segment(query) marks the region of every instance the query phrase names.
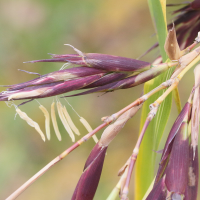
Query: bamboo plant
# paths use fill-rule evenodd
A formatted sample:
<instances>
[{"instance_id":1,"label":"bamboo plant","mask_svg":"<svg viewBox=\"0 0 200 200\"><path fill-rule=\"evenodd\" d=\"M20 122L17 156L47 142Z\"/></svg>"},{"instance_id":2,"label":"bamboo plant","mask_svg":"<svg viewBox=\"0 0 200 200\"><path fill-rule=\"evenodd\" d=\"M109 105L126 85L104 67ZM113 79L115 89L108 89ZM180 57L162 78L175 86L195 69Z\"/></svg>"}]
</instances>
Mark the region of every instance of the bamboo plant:
<instances>
[{"instance_id":1,"label":"bamboo plant","mask_svg":"<svg viewBox=\"0 0 200 200\"><path fill-rule=\"evenodd\" d=\"M132 118L140 108L142 108L141 127L138 139L131 155L127 156L127 161L119 171L119 181L108 196L107 200L115 200L118 196L123 200L128 199L130 180L135 166L135 200L145 199L149 200L176 199L193 200L197 199L199 169L198 162L199 105L200 91L200 62L200 1L196 0L190 3L185 3L181 9L174 11L175 18L174 23L167 25L166 14L166 0L149 0L148 2L158 41L153 48L159 46L161 58L152 63L134 59L97 53L85 53L70 45L76 54L65 54L61 55L51 54L52 58L48 59L30 61L27 63L44 62L60 62L73 67L41 75L37 78L30 81L12 85L3 85L8 88L0 93L0 101L4 101L14 106L18 115L37 131L43 140L50 139L50 121L52 121L53 127L59 140L62 140L56 118L56 107L58 115L74 144L59 155L9 196L7 200L15 199L35 181L57 163L82 144L92 137L96 142L86 162L79 180L72 196L71 200L92 200L98 187L106 153L110 144L124 126L128 120ZM102 123L93 130L85 119L80 116L80 121L84 124L89 133L76 142L74 134L81 135L71 119L65 106L61 104L58 95L62 98L85 95L96 92L102 92L107 93L112 91L131 88L144 83L144 91L141 97L110 116L102 118ZM24 104L30 101L56 96L56 101L51 104L51 114L43 105L39 106L45 117L46 136L37 123L21 110ZM159 145L169 117L173 97L180 112L170 131L164 147L158 169L155 174L155 154L152 149L158 150ZM177 87L182 78L192 68L194 68L194 78L195 82L188 100L182 109ZM95 134L105 128L99 141ZM16 105L17 100L26 100L23 104ZM65 93L78 90L75 95L69 95Z\"/></svg>"}]
</instances>

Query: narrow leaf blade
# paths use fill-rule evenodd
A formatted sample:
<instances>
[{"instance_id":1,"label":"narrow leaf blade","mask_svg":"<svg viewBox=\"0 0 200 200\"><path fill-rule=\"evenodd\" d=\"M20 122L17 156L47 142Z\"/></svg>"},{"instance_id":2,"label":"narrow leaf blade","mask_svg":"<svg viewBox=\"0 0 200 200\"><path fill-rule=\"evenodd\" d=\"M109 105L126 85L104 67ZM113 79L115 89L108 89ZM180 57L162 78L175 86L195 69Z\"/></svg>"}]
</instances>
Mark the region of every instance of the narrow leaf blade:
<instances>
[{"instance_id":1,"label":"narrow leaf blade","mask_svg":"<svg viewBox=\"0 0 200 200\"><path fill-rule=\"evenodd\" d=\"M169 94L168 96L160 106L157 113L156 117L152 121L146 131L145 136L142 142L136 164L135 193L135 199L138 200L142 199L146 192L154 177L155 153L151 150L157 150L159 144L167 122L170 114L172 102L172 94ZM167 35L166 10L166 0L149 0L148 2L152 18L154 23L159 45L161 55L164 62L167 60L167 55L165 51L164 46ZM144 94L150 91L165 81L171 76L173 69L171 69L166 72L160 75L154 79L145 83L144 88ZM145 102L143 107L141 119L141 129L143 125L149 112L149 105L155 101L159 96L163 94L164 91L160 91L160 92L154 95Z\"/></svg>"}]
</instances>

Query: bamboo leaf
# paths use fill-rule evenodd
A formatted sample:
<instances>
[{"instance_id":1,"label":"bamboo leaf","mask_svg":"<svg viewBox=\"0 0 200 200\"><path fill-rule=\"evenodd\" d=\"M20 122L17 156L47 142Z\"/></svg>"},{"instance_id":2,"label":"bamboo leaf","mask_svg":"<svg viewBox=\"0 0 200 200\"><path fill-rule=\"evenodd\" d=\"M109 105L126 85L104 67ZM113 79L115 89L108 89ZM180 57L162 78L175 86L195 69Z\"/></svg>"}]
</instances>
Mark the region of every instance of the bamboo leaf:
<instances>
[{"instance_id":1,"label":"bamboo leaf","mask_svg":"<svg viewBox=\"0 0 200 200\"><path fill-rule=\"evenodd\" d=\"M159 44L160 51L162 58L164 62L167 60L167 55L164 49L165 40L167 36L167 31L166 14L166 0L148 0L150 12L152 17L153 22L155 29Z\"/></svg>"},{"instance_id":2,"label":"bamboo leaf","mask_svg":"<svg viewBox=\"0 0 200 200\"><path fill-rule=\"evenodd\" d=\"M141 200L149 186L154 177L154 173L155 159L156 153L151 150L157 150L159 144L167 122L170 113L172 101L172 94L170 94L160 106L156 116L152 121L146 131L145 136L142 142L136 164L136 188L135 186L136 191L135 192L136 200ZM168 78L169 78L172 72L172 70L171 70L166 73L165 73L154 79L146 83L145 82L144 91L146 93L154 88L162 82ZM142 127L147 116L149 112L149 105L155 101L163 92L164 91L162 91L148 99L143 106L141 120L141 127Z\"/></svg>"},{"instance_id":3,"label":"bamboo leaf","mask_svg":"<svg viewBox=\"0 0 200 200\"><path fill-rule=\"evenodd\" d=\"M182 109L180 98L179 92L178 88L177 88L173 90L172 95L173 93L173 98L175 101L176 106L178 111L178 113L180 113Z\"/></svg>"},{"instance_id":4,"label":"bamboo leaf","mask_svg":"<svg viewBox=\"0 0 200 200\"><path fill-rule=\"evenodd\" d=\"M155 117L150 124L146 131L145 136L142 142L136 164L136 174L135 178L136 182L135 193L135 200L141 200L145 194L151 183L155 175L154 173L156 153L151 150L157 150L167 122L170 114L172 102L172 94L170 94L163 102L160 106L157 113ZM163 60L166 61L167 57L166 53L164 49L165 40L167 36L166 11L166 0L148 0L149 4L150 10L155 27L158 39L160 50L161 55ZM144 86L144 94L150 91L168 79L169 79L174 69L171 69L166 72L162 74L154 79L147 82ZM147 116L149 112L149 105L155 101L159 96L163 94L164 90L159 92L150 98L144 103L142 111L141 122L141 128L142 128Z\"/></svg>"},{"instance_id":5,"label":"bamboo leaf","mask_svg":"<svg viewBox=\"0 0 200 200\"><path fill-rule=\"evenodd\" d=\"M142 200L146 200L146 199L152 190L154 185L155 178L154 178L150 185L143 198L142 199Z\"/></svg>"}]
</instances>

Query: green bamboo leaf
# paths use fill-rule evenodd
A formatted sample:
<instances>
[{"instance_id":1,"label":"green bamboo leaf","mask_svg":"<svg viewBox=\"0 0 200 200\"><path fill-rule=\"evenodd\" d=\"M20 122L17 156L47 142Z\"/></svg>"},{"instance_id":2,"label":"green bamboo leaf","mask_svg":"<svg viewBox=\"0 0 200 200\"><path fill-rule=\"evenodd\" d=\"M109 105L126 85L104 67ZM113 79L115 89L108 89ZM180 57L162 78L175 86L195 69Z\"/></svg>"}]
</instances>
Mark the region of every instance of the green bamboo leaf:
<instances>
[{"instance_id":1,"label":"green bamboo leaf","mask_svg":"<svg viewBox=\"0 0 200 200\"><path fill-rule=\"evenodd\" d=\"M105 200L116 200L119 196L120 188L119 190L115 188L114 188L110 194L109 195L107 199Z\"/></svg>"},{"instance_id":2,"label":"green bamboo leaf","mask_svg":"<svg viewBox=\"0 0 200 200\"><path fill-rule=\"evenodd\" d=\"M157 150L167 122L170 114L172 102L172 94L170 94L163 102L160 106L157 113L155 117L150 124L146 131L145 136L142 142L136 164L135 186L136 184L135 191L135 200L141 200L145 194L151 183L155 175L154 173L155 165L155 161L156 153L152 150ZM164 48L165 40L167 36L166 11L166 0L149 0L149 5L152 17L155 27L160 49L160 52L164 61L168 60ZM168 79L169 79L173 71L173 69L168 70L168 71L152 80L144 84L144 94L150 91ZM149 105L155 101L159 96L163 94L164 91L160 91L160 92L154 95L145 102L143 106L141 120L141 128L142 128L147 116L149 112Z\"/></svg>"},{"instance_id":3,"label":"green bamboo leaf","mask_svg":"<svg viewBox=\"0 0 200 200\"><path fill-rule=\"evenodd\" d=\"M172 95L173 93L173 98L175 101L176 106L178 111L178 113L180 113L182 109L180 98L179 92L177 87L175 90L174 88Z\"/></svg>"},{"instance_id":4,"label":"green bamboo leaf","mask_svg":"<svg viewBox=\"0 0 200 200\"><path fill-rule=\"evenodd\" d=\"M165 40L167 36L167 30L166 13L166 0L148 0L150 12L152 17L152 19L155 29L159 45L160 51L163 61L164 63L167 59L167 55L164 48Z\"/></svg>"},{"instance_id":5,"label":"green bamboo leaf","mask_svg":"<svg viewBox=\"0 0 200 200\"><path fill-rule=\"evenodd\" d=\"M136 165L136 176L135 174L136 180L136 184L135 190L136 188L135 194L136 200L141 200L146 191L151 183L155 175L154 173L155 163L155 159L156 153L152 150L157 150L163 133L167 122L169 117L170 112L172 103L172 94L170 94L164 101L160 106L158 111L155 117L150 124L146 131L145 136L142 142L137 160ZM144 89L144 93L146 93L153 89L158 85L169 78L171 75L173 70L170 70L165 73L154 79L146 83L145 84ZM141 122L141 126L142 128L149 111L149 105L155 101L164 91L161 91L150 98L144 103L142 111Z\"/></svg>"},{"instance_id":6,"label":"green bamboo leaf","mask_svg":"<svg viewBox=\"0 0 200 200\"><path fill-rule=\"evenodd\" d=\"M142 200L146 200L146 199L153 188L155 179L157 177L154 177L154 178L150 185L143 198L142 199Z\"/></svg>"}]
</instances>

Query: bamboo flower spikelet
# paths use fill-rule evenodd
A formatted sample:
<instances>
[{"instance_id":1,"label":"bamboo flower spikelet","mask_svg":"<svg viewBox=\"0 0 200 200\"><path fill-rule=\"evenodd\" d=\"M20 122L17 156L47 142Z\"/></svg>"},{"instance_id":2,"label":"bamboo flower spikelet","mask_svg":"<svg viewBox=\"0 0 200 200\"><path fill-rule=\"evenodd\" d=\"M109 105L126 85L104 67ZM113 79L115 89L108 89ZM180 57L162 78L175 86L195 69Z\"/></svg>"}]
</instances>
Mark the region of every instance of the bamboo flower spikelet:
<instances>
[{"instance_id":1,"label":"bamboo flower spikelet","mask_svg":"<svg viewBox=\"0 0 200 200\"><path fill-rule=\"evenodd\" d=\"M135 200L163 200L167 199L178 200L197 200L198 194L199 169L198 152L198 142L200 110L200 16L200 0L195 0L190 3L186 2L183 7L173 12L176 16L174 23L166 24L165 2L160 0L155 3L149 0L150 9L155 24L158 42L154 47L159 45L162 58L162 62L147 62L136 59L98 53L85 53L71 45L67 44L67 48L72 48L75 54L51 54L51 59L36 60L25 62L27 66L33 63L54 62L65 63L60 70L41 75L30 81L9 85L2 85L7 88L0 93L0 101L4 101L8 105L14 106L16 114L38 132L43 141L51 139L53 132L60 142L64 133L58 123L60 122L73 144L45 166L9 196L7 200L15 199L35 181L57 163L82 144L92 138L95 144L86 162L81 175L70 200L91 200L95 198L95 194L99 184L104 162L107 162L106 155L109 151L111 142L115 139L129 120L142 108L141 129L131 154L127 156L125 163L118 172L119 180L108 195L107 200L114 200L118 198L125 200L129 199L129 194L133 189L129 186L134 175L133 169L136 168L135 186L140 189L135 189ZM118 90L131 88L144 83L144 91L141 96L122 109L109 116L102 117L102 123L97 127L93 129L86 119L79 115L67 100L67 98L101 92L106 93ZM178 89L179 83L192 67L194 71L194 84L188 99L182 109ZM23 110L23 105L34 100L38 102L40 111L44 116L44 133L37 122L30 118L30 114L26 114ZM172 126L164 145L160 142L168 120L171 108L172 98L172 92L178 109L180 112ZM68 111L67 104L72 108L87 131L86 135L82 135L82 129L78 129ZM145 159L150 160L146 157L141 158L144 153L152 154L151 163L146 163L152 170L151 165L157 169L149 172L144 171L144 166L140 163L145 163ZM50 110L39 102L41 98L52 98ZM163 153L158 166L156 166L155 154L159 152ZM141 173L150 175L141 180L136 179ZM99 140L95 134L104 128L105 128ZM147 152L146 146L151 145L151 152ZM152 142L147 141L147 135L151 135ZM167 6L182 6L182 4L171 4ZM18 100L26 100L18 105ZM160 19L156 18L160 12ZM69 93L76 90L75 94ZM160 147L164 150L158 151Z\"/></svg>"}]
</instances>

